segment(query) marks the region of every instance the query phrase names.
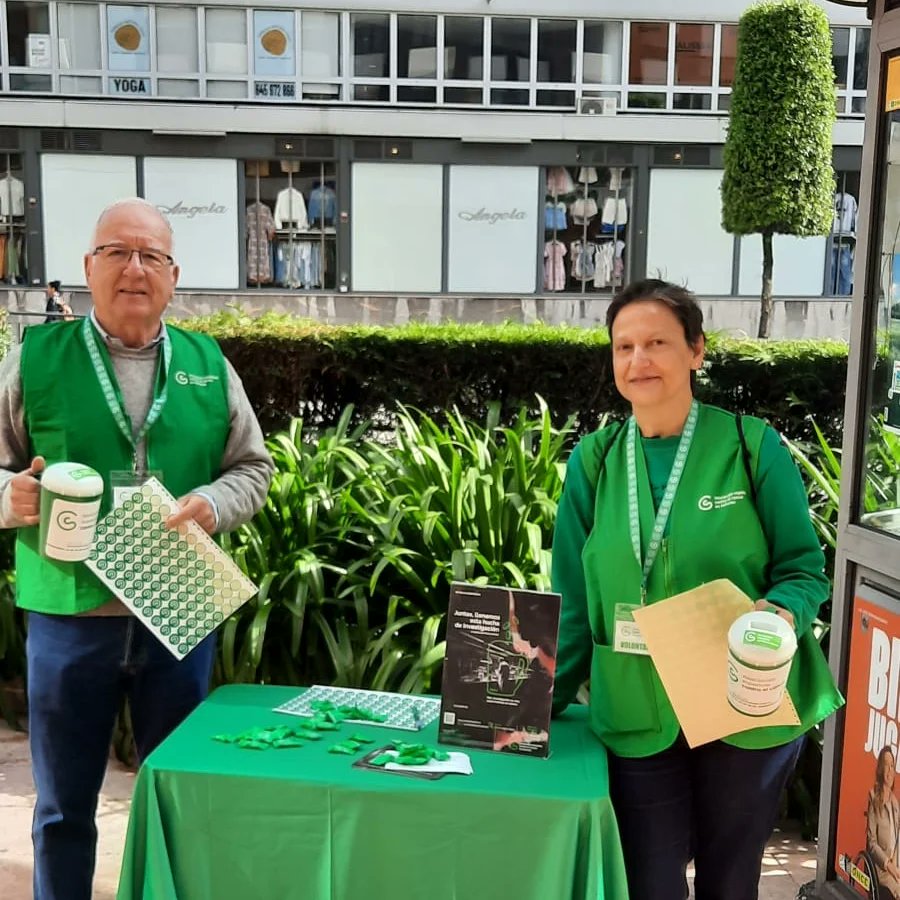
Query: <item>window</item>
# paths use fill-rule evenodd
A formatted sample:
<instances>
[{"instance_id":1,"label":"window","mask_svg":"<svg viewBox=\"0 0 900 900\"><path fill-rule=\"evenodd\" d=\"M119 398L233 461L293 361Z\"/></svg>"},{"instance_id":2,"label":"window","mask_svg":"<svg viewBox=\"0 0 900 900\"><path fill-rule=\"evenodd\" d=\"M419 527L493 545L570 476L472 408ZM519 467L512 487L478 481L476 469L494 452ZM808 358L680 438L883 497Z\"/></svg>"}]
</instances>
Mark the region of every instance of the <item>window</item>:
<instances>
[{"instance_id":1,"label":"window","mask_svg":"<svg viewBox=\"0 0 900 900\"><path fill-rule=\"evenodd\" d=\"M853 86L854 90L865 91L867 87L867 79L870 33L870 28L856 28L855 33L855 48L854 63Z\"/></svg>"},{"instance_id":2,"label":"window","mask_svg":"<svg viewBox=\"0 0 900 900\"><path fill-rule=\"evenodd\" d=\"M832 60L835 77L835 83L838 88L846 89L848 80L848 71L850 28L832 28Z\"/></svg>"},{"instance_id":3,"label":"window","mask_svg":"<svg viewBox=\"0 0 900 900\"><path fill-rule=\"evenodd\" d=\"M337 212L336 167L334 162L281 159L277 160L250 160L244 164L246 208L246 281L248 286L261 288L270 287L302 290L335 289L337 280L336 239Z\"/></svg>"},{"instance_id":4,"label":"window","mask_svg":"<svg viewBox=\"0 0 900 900\"><path fill-rule=\"evenodd\" d=\"M50 75L36 74L39 70L52 68L53 63L51 49L50 26L48 4L35 2L7 2L7 50L10 65L30 68L36 71L25 74L14 74L10 76L10 89L18 91L51 91L52 84Z\"/></svg>"},{"instance_id":5,"label":"window","mask_svg":"<svg viewBox=\"0 0 900 900\"><path fill-rule=\"evenodd\" d=\"M159 6L156 11L157 53L157 71L168 73L191 73L199 71L197 9L190 7L167 7Z\"/></svg>"},{"instance_id":6,"label":"window","mask_svg":"<svg viewBox=\"0 0 900 900\"><path fill-rule=\"evenodd\" d=\"M314 12L304 11L301 15L301 74L304 80L303 89L303 97L313 99L325 99L337 97L340 93L340 84L326 83L326 79L337 79L341 76L340 63L340 16L334 13Z\"/></svg>"},{"instance_id":7,"label":"window","mask_svg":"<svg viewBox=\"0 0 900 900\"><path fill-rule=\"evenodd\" d=\"M205 14L206 70L209 75L246 75L248 70L247 59L247 18L245 10L207 9Z\"/></svg>"},{"instance_id":8,"label":"window","mask_svg":"<svg viewBox=\"0 0 900 900\"><path fill-rule=\"evenodd\" d=\"M631 23L631 44L629 66L629 80L630 84L649 85L665 85L667 81L667 73L669 49L669 27L668 23L635 22Z\"/></svg>"},{"instance_id":9,"label":"window","mask_svg":"<svg viewBox=\"0 0 900 900\"><path fill-rule=\"evenodd\" d=\"M721 25L721 42L719 76L719 85L725 87L732 86L734 78L737 53L737 25Z\"/></svg>"},{"instance_id":10,"label":"window","mask_svg":"<svg viewBox=\"0 0 900 900\"><path fill-rule=\"evenodd\" d=\"M587 84L620 84L622 76L622 59L623 25L619 22L593 22L589 21L584 23L583 80Z\"/></svg>"},{"instance_id":11,"label":"window","mask_svg":"<svg viewBox=\"0 0 900 900\"><path fill-rule=\"evenodd\" d=\"M712 86L714 26L697 24L677 24L676 29L675 66L675 85Z\"/></svg>"},{"instance_id":12,"label":"window","mask_svg":"<svg viewBox=\"0 0 900 900\"><path fill-rule=\"evenodd\" d=\"M537 82L570 83L575 81L577 23L573 20L538 20Z\"/></svg>"},{"instance_id":13,"label":"window","mask_svg":"<svg viewBox=\"0 0 900 900\"><path fill-rule=\"evenodd\" d=\"M389 60L390 36L389 16L377 14L352 14L351 24L353 55L353 73L356 78L363 79L387 78L389 74ZM388 85L368 84L355 84L353 91L353 99L367 101L389 101L389 89Z\"/></svg>"},{"instance_id":14,"label":"window","mask_svg":"<svg viewBox=\"0 0 900 900\"><path fill-rule=\"evenodd\" d=\"M57 8L58 56L60 69L91 70L101 70L101 39L99 9L98 4L66 3L58 3Z\"/></svg>"},{"instance_id":15,"label":"window","mask_svg":"<svg viewBox=\"0 0 900 900\"><path fill-rule=\"evenodd\" d=\"M290 78L296 74L294 41L295 25L294 12L289 10L253 10L253 39L254 73L265 78Z\"/></svg>"},{"instance_id":16,"label":"window","mask_svg":"<svg viewBox=\"0 0 900 900\"><path fill-rule=\"evenodd\" d=\"M490 81L526 82L530 80L530 42L531 22L527 19L501 18L496 17L491 20L492 34L490 74ZM499 92L506 95L511 92Z\"/></svg>"},{"instance_id":17,"label":"window","mask_svg":"<svg viewBox=\"0 0 900 900\"><path fill-rule=\"evenodd\" d=\"M437 20L435 16L399 15L397 19L397 45L398 49L397 74L399 78L433 79L437 77Z\"/></svg>"},{"instance_id":18,"label":"window","mask_svg":"<svg viewBox=\"0 0 900 900\"><path fill-rule=\"evenodd\" d=\"M484 24L482 19L474 17L447 16L444 20L445 37L444 41L446 58L445 77L457 80L481 80L483 76L484 50Z\"/></svg>"}]
</instances>

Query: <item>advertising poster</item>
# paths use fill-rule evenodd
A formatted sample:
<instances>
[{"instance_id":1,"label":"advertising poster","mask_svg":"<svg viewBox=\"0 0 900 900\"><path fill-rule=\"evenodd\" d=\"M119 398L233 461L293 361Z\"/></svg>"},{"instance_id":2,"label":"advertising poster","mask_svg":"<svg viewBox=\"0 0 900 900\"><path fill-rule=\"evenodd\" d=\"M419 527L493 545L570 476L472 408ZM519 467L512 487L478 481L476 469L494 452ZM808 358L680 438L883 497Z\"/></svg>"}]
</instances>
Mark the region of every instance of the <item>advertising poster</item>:
<instances>
[{"instance_id":1,"label":"advertising poster","mask_svg":"<svg viewBox=\"0 0 900 900\"><path fill-rule=\"evenodd\" d=\"M254 10L253 17L254 41L254 71L256 75L269 76L290 76L295 74L294 34L294 11Z\"/></svg>"},{"instance_id":2,"label":"advertising poster","mask_svg":"<svg viewBox=\"0 0 900 900\"><path fill-rule=\"evenodd\" d=\"M898 776L898 727L900 688L900 617L863 596L854 599L850 637L849 670L838 808L835 867L836 876L862 897L878 896L882 900L900 900L900 780ZM897 605L885 596L883 603Z\"/></svg>"},{"instance_id":3,"label":"advertising poster","mask_svg":"<svg viewBox=\"0 0 900 900\"><path fill-rule=\"evenodd\" d=\"M451 590L448 613L447 646L443 672L439 742L450 744L543 757L549 756L551 704L555 672L561 597L557 594L501 587L453 583Z\"/></svg>"},{"instance_id":4,"label":"advertising poster","mask_svg":"<svg viewBox=\"0 0 900 900\"><path fill-rule=\"evenodd\" d=\"M149 24L149 8L140 6L115 6L111 5L106 7L110 71L150 71Z\"/></svg>"}]
</instances>

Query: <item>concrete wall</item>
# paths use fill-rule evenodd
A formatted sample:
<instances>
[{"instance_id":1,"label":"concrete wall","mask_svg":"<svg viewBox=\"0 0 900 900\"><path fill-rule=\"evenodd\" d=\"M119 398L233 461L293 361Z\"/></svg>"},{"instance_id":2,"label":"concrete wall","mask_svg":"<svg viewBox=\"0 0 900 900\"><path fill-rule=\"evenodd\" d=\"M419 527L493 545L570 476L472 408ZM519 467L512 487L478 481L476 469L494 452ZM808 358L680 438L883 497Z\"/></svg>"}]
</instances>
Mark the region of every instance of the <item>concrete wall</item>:
<instances>
[{"instance_id":1,"label":"concrete wall","mask_svg":"<svg viewBox=\"0 0 900 900\"><path fill-rule=\"evenodd\" d=\"M229 294L180 291L173 300L168 314L174 319L218 312L228 306L236 306L254 316L270 310L331 324L402 325L413 321L435 323L450 320L473 323L534 322L590 328L602 326L609 300L562 297L495 298L451 296L429 297L344 294L281 294L248 292ZM776 299L772 334L775 339L828 338L849 340L850 299ZM755 298L701 298L706 331L720 331L736 336L755 336L759 317L759 301ZM44 295L42 291L8 289L6 298L15 337L23 325L43 321ZM86 292L74 292L70 297L74 312L84 314L90 310L90 298Z\"/></svg>"}]
</instances>

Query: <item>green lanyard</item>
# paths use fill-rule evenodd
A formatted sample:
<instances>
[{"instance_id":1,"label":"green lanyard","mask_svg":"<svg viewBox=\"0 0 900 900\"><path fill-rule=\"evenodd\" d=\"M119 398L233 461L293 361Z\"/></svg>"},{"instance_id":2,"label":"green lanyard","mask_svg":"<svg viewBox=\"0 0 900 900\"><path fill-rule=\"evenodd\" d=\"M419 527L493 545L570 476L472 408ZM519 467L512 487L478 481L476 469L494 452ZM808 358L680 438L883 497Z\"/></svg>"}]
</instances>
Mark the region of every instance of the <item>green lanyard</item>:
<instances>
[{"instance_id":1,"label":"green lanyard","mask_svg":"<svg viewBox=\"0 0 900 900\"><path fill-rule=\"evenodd\" d=\"M699 411L699 403L694 399L684 427L662 501L658 509L651 537L643 563L641 581L641 604L645 603L650 572L660 549L671 510L695 432ZM642 558L636 461L637 429L635 418L631 416L628 425L627 456L628 478L628 497L631 539L637 561L641 565Z\"/></svg>"},{"instance_id":2,"label":"green lanyard","mask_svg":"<svg viewBox=\"0 0 900 900\"><path fill-rule=\"evenodd\" d=\"M151 428L159 418L167 400L168 375L172 356L171 346L167 333L163 333L162 369L157 372L153 402L142 425L136 434L132 433L131 426L124 410L124 405L118 385L114 385L103 359L89 317L83 320L84 337L95 373L110 411L119 429L132 449L132 457L133 471L137 472L137 450Z\"/></svg>"}]
</instances>

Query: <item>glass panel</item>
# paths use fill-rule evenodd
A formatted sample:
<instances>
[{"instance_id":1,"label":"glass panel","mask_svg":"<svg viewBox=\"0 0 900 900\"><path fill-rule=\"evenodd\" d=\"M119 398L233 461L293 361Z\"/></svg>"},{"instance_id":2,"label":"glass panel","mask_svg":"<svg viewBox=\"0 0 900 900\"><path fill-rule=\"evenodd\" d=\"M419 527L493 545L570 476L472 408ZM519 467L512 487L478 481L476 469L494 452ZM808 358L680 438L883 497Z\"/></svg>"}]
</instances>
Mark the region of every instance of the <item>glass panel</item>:
<instances>
[{"instance_id":1,"label":"glass panel","mask_svg":"<svg viewBox=\"0 0 900 900\"><path fill-rule=\"evenodd\" d=\"M101 66L101 52L99 6L95 4L69 3L58 3L57 11L59 68L64 69L90 69L99 70Z\"/></svg>"},{"instance_id":2,"label":"glass panel","mask_svg":"<svg viewBox=\"0 0 900 900\"><path fill-rule=\"evenodd\" d=\"M7 2L7 46L10 66L30 66L36 68L50 68L52 63L49 52L50 28L48 3L35 2ZM18 87L12 88L19 90L48 90L49 88L36 86L44 84L46 79L39 77L33 80L35 87ZM26 84L29 76L22 76L27 80L17 79L18 84Z\"/></svg>"},{"instance_id":3,"label":"glass panel","mask_svg":"<svg viewBox=\"0 0 900 900\"><path fill-rule=\"evenodd\" d=\"M159 72L181 72L190 73L199 71L198 52L198 33L197 12L195 8L183 8L158 6L156 12L157 52L157 67Z\"/></svg>"},{"instance_id":4,"label":"glass panel","mask_svg":"<svg viewBox=\"0 0 900 900\"><path fill-rule=\"evenodd\" d=\"M710 110L712 98L710 94L685 93L675 93L673 99L673 108L681 110Z\"/></svg>"},{"instance_id":5,"label":"glass panel","mask_svg":"<svg viewBox=\"0 0 900 900\"><path fill-rule=\"evenodd\" d=\"M623 167L551 166L546 171L544 212L543 292L594 293L609 293L626 282L627 274L629 219L632 208L632 170Z\"/></svg>"},{"instance_id":6,"label":"glass panel","mask_svg":"<svg viewBox=\"0 0 900 900\"><path fill-rule=\"evenodd\" d=\"M733 83L737 51L737 25L722 25L721 30L721 49L719 73L719 84L724 87L730 87Z\"/></svg>"},{"instance_id":7,"label":"glass panel","mask_svg":"<svg viewBox=\"0 0 900 900\"><path fill-rule=\"evenodd\" d=\"M849 46L849 28L832 28L832 60L836 86L840 88L847 88Z\"/></svg>"},{"instance_id":8,"label":"glass panel","mask_svg":"<svg viewBox=\"0 0 900 900\"><path fill-rule=\"evenodd\" d=\"M107 25L108 63L110 70L118 72L145 72L150 70L149 6L116 6L110 5L106 7Z\"/></svg>"},{"instance_id":9,"label":"glass panel","mask_svg":"<svg viewBox=\"0 0 900 900\"><path fill-rule=\"evenodd\" d=\"M846 98L843 96L838 96L835 100L835 109L837 114L844 114L845 110L846 102Z\"/></svg>"},{"instance_id":10,"label":"glass panel","mask_svg":"<svg viewBox=\"0 0 900 900\"><path fill-rule=\"evenodd\" d=\"M223 81L207 81L206 88L207 96L211 98L222 99L242 99L247 97L247 82L233 81L221 80Z\"/></svg>"},{"instance_id":11,"label":"glass panel","mask_svg":"<svg viewBox=\"0 0 900 900\"><path fill-rule=\"evenodd\" d=\"M484 40L483 19L468 17L446 16L444 21L445 35L445 77L449 79L467 79L482 80L483 74Z\"/></svg>"},{"instance_id":12,"label":"glass panel","mask_svg":"<svg viewBox=\"0 0 900 900\"><path fill-rule=\"evenodd\" d=\"M308 12L304 11L301 16L301 74L304 79L315 78L340 78L340 18L338 14L319 12Z\"/></svg>"},{"instance_id":13,"label":"glass panel","mask_svg":"<svg viewBox=\"0 0 900 900\"><path fill-rule=\"evenodd\" d=\"M569 83L574 81L576 61L576 39L577 23L573 20L538 20L538 67L537 82Z\"/></svg>"},{"instance_id":14,"label":"glass panel","mask_svg":"<svg viewBox=\"0 0 900 900\"><path fill-rule=\"evenodd\" d=\"M537 106L543 106L562 107L575 109L575 93L572 91L537 90Z\"/></svg>"},{"instance_id":15,"label":"glass panel","mask_svg":"<svg viewBox=\"0 0 900 900\"><path fill-rule=\"evenodd\" d=\"M825 292L826 296L848 296L852 294L854 254L857 225L858 203L860 184L860 172L856 171L835 172L834 211L830 242L830 260L826 259L827 274Z\"/></svg>"},{"instance_id":16,"label":"glass panel","mask_svg":"<svg viewBox=\"0 0 900 900\"><path fill-rule=\"evenodd\" d=\"M628 92L628 107L635 109L666 109L666 94L654 92Z\"/></svg>"},{"instance_id":17,"label":"glass panel","mask_svg":"<svg viewBox=\"0 0 900 900\"><path fill-rule=\"evenodd\" d=\"M852 106L851 113L864 115L866 111L866 97L855 97L851 100Z\"/></svg>"},{"instance_id":18,"label":"glass panel","mask_svg":"<svg viewBox=\"0 0 900 900\"><path fill-rule=\"evenodd\" d=\"M531 22L527 19L507 18L492 18L491 81L529 81L530 38Z\"/></svg>"},{"instance_id":19,"label":"glass panel","mask_svg":"<svg viewBox=\"0 0 900 900\"><path fill-rule=\"evenodd\" d=\"M731 110L731 94L729 93L718 94L717 106L719 110Z\"/></svg>"},{"instance_id":20,"label":"glass panel","mask_svg":"<svg viewBox=\"0 0 900 900\"><path fill-rule=\"evenodd\" d=\"M368 15L353 14L351 18L352 40L354 63L353 74L358 77L376 78L389 76L388 62L389 44L389 16L372 14ZM363 97L358 99L373 99Z\"/></svg>"},{"instance_id":21,"label":"glass panel","mask_svg":"<svg viewBox=\"0 0 900 900\"><path fill-rule=\"evenodd\" d=\"M668 23L634 22L631 25L631 41L629 67L629 81L633 84L666 84L667 78L668 50L668 37L669 27Z\"/></svg>"},{"instance_id":22,"label":"glass panel","mask_svg":"<svg viewBox=\"0 0 900 900\"><path fill-rule=\"evenodd\" d=\"M867 84L868 61L870 41L870 28L856 28L853 84L853 88L857 90L866 90Z\"/></svg>"},{"instance_id":23,"label":"glass panel","mask_svg":"<svg viewBox=\"0 0 900 900\"><path fill-rule=\"evenodd\" d=\"M437 18L433 16L399 15L397 19L397 38L398 48L397 73L399 78L437 78Z\"/></svg>"},{"instance_id":24,"label":"glass panel","mask_svg":"<svg viewBox=\"0 0 900 900\"><path fill-rule=\"evenodd\" d=\"M281 78L293 76L296 70L294 41L295 25L294 12L290 10L253 10L253 41L254 73L258 76Z\"/></svg>"},{"instance_id":25,"label":"glass panel","mask_svg":"<svg viewBox=\"0 0 900 900\"><path fill-rule=\"evenodd\" d=\"M160 78L158 81L157 93L162 96L177 97L199 97L199 82L194 80L176 79L168 79Z\"/></svg>"},{"instance_id":26,"label":"glass panel","mask_svg":"<svg viewBox=\"0 0 900 900\"><path fill-rule=\"evenodd\" d=\"M353 96L355 100L364 101L374 101L387 102L389 99L389 89L387 85L355 85L353 89Z\"/></svg>"},{"instance_id":27,"label":"glass panel","mask_svg":"<svg viewBox=\"0 0 900 900\"><path fill-rule=\"evenodd\" d=\"M619 22L584 22L583 82L591 84L621 84L623 25Z\"/></svg>"},{"instance_id":28,"label":"glass panel","mask_svg":"<svg viewBox=\"0 0 900 900\"><path fill-rule=\"evenodd\" d=\"M483 103L483 96L481 88L453 87L446 87L444 90L444 102L450 104L475 104L479 105Z\"/></svg>"},{"instance_id":29,"label":"glass panel","mask_svg":"<svg viewBox=\"0 0 900 900\"><path fill-rule=\"evenodd\" d=\"M497 105L527 106L529 102L529 94L528 90L516 89L492 89L490 93L490 105Z\"/></svg>"},{"instance_id":30,"label":"glass panel","mask_svg":"<svg viewBox=\"0 0 900 900\"><path fill-rule=\"evenodd\" d=\"M206 13L205 30L206 54L206 73L230 75L247 74L248 70L247 51L247 25L245 10L207 9Z\"/></svg>"},{"instance_id":31,"label":"glass panel","mask_svg":"<svg viewBox=\"0 0 900 900\"><path fill-rule=\"evenodd\" d=\"M420 103L425 103L432 104L436 102L436 87L414 86L398 86L397 98L399 102Z\"/></svg>"},{"instance_id":32,"label":"glass panel","mask_svg":"<svg viewBox=\"0 0 900 900\"><path fill-rule=\"evenodd\" d=\"M82 76L60 75L60 92L74 94L102 94L102 78L99 76Z\"/></svg>"},{"instance_id":33,"label":"glass panel","mask_svg":"<svg viewBox=\"0 0 900 900\"><path fill-rule=\"evenodd\" d=\"M675 72L675 85L712 85L714 25L688 24L677 24L676 29Z\"/></svg>"},{"instance_id":34,"label":"glass panel","mask_svg":"<svg viewBox=\"0 0 900 900\"><path fill-rule=\"evenodd\" d=\"M246 277L248 286L306 290L334 289L336 285L337 174L335 162L283 160L249 160L244 163L246 210Z\"/></svg>"},{"instance_id":35,"label":"glass panel","mask_svg":"<svg viewBox=\"0 0 900 900\"><path fill-rule=\"evenodd\" d=\"M19 74L14 73L10 75L10 88L12 91L35 92L48 92L52 90L51 76L47 75Z\"/></svg>"},{"instance_id":36,"label":"glass panel","mask_svg":"<svg viewBox=\"0 0 900 900\"><path fill-rule=\"evenodd\" d=\"M900 392L900 109L884 114L884 138L878 163L884 173L880 183L884 185L884 194L873 202L873 217L879 226L874 238L876 248L880 247L880 263L878 250L870 254L872 296L865 299L872 304L872 360L868 367L863 360L863 371L869 371L868 406L870 414L861 507L858 511L861 523L900 536ZM837 266L852 266L854 249L852 245L840 251L835 246L831 252L838 254ZM895 83L900 56L888 60L889 69L885 83ZM879 108L884 109L886 101L882 94Z\"/></svg>"}]
</instances>

